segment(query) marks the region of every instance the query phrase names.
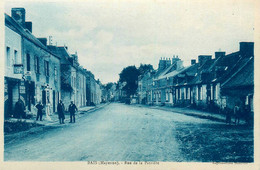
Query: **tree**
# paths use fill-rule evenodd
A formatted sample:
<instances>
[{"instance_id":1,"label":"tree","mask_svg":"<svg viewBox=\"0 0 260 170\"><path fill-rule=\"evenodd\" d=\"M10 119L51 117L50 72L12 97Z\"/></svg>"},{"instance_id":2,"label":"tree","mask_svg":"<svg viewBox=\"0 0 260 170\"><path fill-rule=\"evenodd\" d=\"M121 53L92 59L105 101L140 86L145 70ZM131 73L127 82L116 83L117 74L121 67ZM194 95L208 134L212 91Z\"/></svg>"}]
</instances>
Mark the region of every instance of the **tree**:
<instances>
[{"instance_id":1,"label":"tree","mask_svg":"<svg viewBox=\"0 0 260 170\"><path fill-rule=\"evenodd\" d=\"M135 94L138 87L138 76L143 74L147 71L151 71L154 70L152 65L148 64L140 64L139 68L138 69L134 66L129 66L123 69L119 75L120 77L119 82L124 83L122 82L126 82L126 84L123 88L124 91L125 89L127 96L129 96Z\"/></svg>"},{"instance_id":2,"label":"tree","mask_svg":"<svg viewBox=\"0 0 260 170\"><path fill-rule=\"evenodd\" d=\"M150 64L140 64L139 68L138 68L140 75L142 75L147 71L153 71L154 70L152 65Z\"/></svg>"},{"instance_id":3,"label":"tree","mask_svg":"<svg viewBox=\"0 0 260 170\"><path fill-rule=\"evenodd\" d=\"M138 86L137 84L138 80L138 76L140 75L139 70L134 66L129 66L125 68L124 68L119 75L120 77L119 82L124 83L122 82L126 82L126 84L123 88L124 91L125 89L127 96L129 96L135 94Z\"/></svg>"},{"instance_id":4,"label":"tree","mask_svg":"<svg viewBox=\"0 0 260 170\"><path fill-rule=\"evenodd\" d=\"M105 85L106 90L112 89L110 88L112 87L114 83L110 82Z\"/></svg>"}]
</instances>

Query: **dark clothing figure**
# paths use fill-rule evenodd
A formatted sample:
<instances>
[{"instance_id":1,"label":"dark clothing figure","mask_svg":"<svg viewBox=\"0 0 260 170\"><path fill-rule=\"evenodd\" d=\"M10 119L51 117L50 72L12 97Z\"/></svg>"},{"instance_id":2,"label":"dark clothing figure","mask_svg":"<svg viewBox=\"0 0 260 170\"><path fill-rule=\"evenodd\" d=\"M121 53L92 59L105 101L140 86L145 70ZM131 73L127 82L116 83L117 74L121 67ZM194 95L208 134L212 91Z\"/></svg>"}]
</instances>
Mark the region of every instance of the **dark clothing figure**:
<instances>
[{"instance_id":1,"label":"dark clothing figure","mask_svg":"<svg viewBox=\"0 0 260 170\"><path fill-rule=\"evenodd\" d=\"M231 124L231 113L226 107L222 109L224 110L223 111L226 116L226 124L232 125Z\"/></svg>"},{"instance_id":2,"label":"dark clothing figure","mask_svg":"<svg viewBox=\"0 0 260 170\"><path fill-rule=\"evenodd\" d=\"M65 115L64 114L64 109L65 111L64 104L61 102L60 102L57 107L59 122L60 120L60 124L64 124Z\"/></svg>"},{"instance_id":3,"label":"dark clothing figure","mask_svg":"<svg viewBox=\"0 0 260 170\"><path fill-rule=\"evenodd\" d=\"M75 112L78 110L75 104L71 103L69 106L70 118L70 123L72 123L72 118L74 123L75 123Z\"/></svg>"},{"instance_id":4,"label":"dark clothing figure","mask_svg":"<svg viewBox=\"0 0 260 170\"><path fill-rule=\"evenodd\" d=\"M15 105L14 112L14 117L17 118L21 118L21 117L25 118L25 111L24 113L25 107L22 101L21 100L20 98L16 103Z\"/></svg>"},{"instance_id":5,"label":"dark clothing figure","mask_svg":"<svg viewBox=\"0 0 260 170\"><path fill-rule=\"evenodd\" d=\"M39 103L34 107L36 107L38 111L37 112L37 116L36 120L37 122L40 117L40 121L42 121L43 111L42 111L44 107L41 103Z\"/></svg>"}]
</instances>

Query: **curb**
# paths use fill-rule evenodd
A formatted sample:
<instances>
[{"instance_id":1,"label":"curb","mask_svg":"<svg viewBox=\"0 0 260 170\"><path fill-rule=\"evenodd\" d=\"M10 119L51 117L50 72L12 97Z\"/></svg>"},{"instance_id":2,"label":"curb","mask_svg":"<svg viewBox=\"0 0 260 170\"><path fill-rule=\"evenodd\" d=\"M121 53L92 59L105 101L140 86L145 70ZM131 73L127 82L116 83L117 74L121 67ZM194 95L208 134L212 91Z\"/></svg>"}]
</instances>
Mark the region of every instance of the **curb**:
<instances>
[{"instance_id":1,"label":"curb","mask_svg":"<svg viewBox=\"0 0 260 170\"><path fill-rule=\"evenodd\" d=\"M214 121L223 122L224 122L225 124L226 120L225 118L220 118L210 115L202 115L194 113L191 113L186 111L180 112L182 111L172 110L171 108L169 109L162 107L158 106L158 107L143 105L135 105L138 107L145 107L147 108L160 110L173 112L186 115L189 116L197 117L199 118L206 119ZM246 125L246 123L242 120L239 120L243 122L240 122L240 125ZM234 120L233 118L232 120Z\"/></svg>"},{"instance_id":2,"label":"curb","mask_svg":"<svg viewBox=\"0 0 260 170\"><path fill-rule=\"evenodd\" d=\"M60 125L58 120L53 120L53 121L47 124L43 124L39 123L36 122L37 126L35 127L33 127L25 131L22 131L11 134L5 134L4 137L4 142L5 144L9 144L11 143L18 138L23 138L29 136L27 135L35 134L40 132L45 131L49 129L52 129L60 127L64 127L64 125ZM107 103L101 106L98 106L94 108L92 108L86 111L82 111L76 115L79 115L75 118L80 118L84 116L86 112L87 113L91 113L103 108L111 103ZM66 123L65 126L68 126L69 124L69 119L68 119L64 121L68 123ZM82 114L80 113L85 112Z\"/></svg>"}]
</instances>

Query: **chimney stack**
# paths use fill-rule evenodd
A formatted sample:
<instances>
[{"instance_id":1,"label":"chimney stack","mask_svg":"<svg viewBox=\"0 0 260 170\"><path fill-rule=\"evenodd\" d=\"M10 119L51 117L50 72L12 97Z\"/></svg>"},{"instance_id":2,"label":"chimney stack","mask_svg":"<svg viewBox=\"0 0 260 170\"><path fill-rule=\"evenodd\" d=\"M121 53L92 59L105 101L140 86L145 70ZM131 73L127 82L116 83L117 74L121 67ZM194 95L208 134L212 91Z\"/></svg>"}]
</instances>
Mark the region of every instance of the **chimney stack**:
<instances>
[{"instance_id":1,"label":"chimney stack","mask_svg":"<svg viewBox=\"0 0 260 170\"><path fill-rule=\"evenodd\" d=\"M240 42L240 53L242 56L249 57L254 56L254 42Z\"/></svg>"},{"instance_id":2,"label":"chimney stack","mask_svg":"<svg viewBox=\"0 0 260 170\"><path fill-rule=\"evenodd\" d=\"M221 57L225 56L225 52L215 52L215 59L217 59Z\"/></svg>"},{"instance_id":3,"label":"chimney stack","mask_svg":"<svg viewBox=\"0 0 260 170\"><path fill-rule=\"evenodd\" d=\"M23 28L27 28L25 26L25 13L26 13L24 8L12 8L11 13L12 18L16 20Z\"/></svg>"},{"instance_id":4,"label":"chimney stack","mask_svg":"<svg viewBox=\"0 0 260 170\"><path fill-rule=\"evenodd\" d=\"M197 64L196 63L196 59L192 59L191 61L191 65Z\"/></svg>"},{"instance_id":5,"label":"chimney stack","mask_svg":"<svg viewBox=\"0 0 260 170\"><path fill-rule=\"evenodd\" d=\"M47 46L47 38L36 38L45 46Z\"/></svg>"},{"instance_id":6,"label":"chimney stack","mask_svg":"<svg viewBox=\"0 0 260 170\"><path fill-rule=\"evenodd\" d=\"M32 34L32 22L28 21L29 22L25 22L25 28L28 29Z\"/></svg>"}]
</instances>

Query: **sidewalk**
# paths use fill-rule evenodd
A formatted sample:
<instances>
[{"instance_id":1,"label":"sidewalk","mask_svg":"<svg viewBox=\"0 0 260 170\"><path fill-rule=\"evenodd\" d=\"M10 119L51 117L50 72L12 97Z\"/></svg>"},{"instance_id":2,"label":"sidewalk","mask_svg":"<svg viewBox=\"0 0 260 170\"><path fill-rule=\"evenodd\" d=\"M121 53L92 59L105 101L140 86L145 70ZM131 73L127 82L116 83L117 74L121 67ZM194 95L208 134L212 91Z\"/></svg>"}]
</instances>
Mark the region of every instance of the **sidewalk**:
<instances>
[{"instance_id":1,"label":"sidewalk","mask_svg":"<svg viewBox=\"0 0 260 170\"><path fill-rule=\"evenodd\" d=\"M44 129L52 128L60 126L69 125L70 117L70 115L67 111L65 114L65 118L64 123L66 124L59 124L59 121L57 113L54 113L51 115L49 120L47 120L45 115L43 115L43 117L42 121L36 121L36 115L33 115L33 117L29 119L23 119L11 118L7 120L5 120L5 122L10 123L17 123L30 124L32 125L30 129L26 130L21 130L20 132L8 133L5 134L5 138L7 136L15 135L17 133L34 133L37 131L46 130ZM91 106L83 107L79 108L75 115L75 117L76 121L87 113L90 113L102 108L110 103L106 103L104 104L100 104L96 106Z\"/></svg>"},{"instance_id":2,"label":"sidewalk","mask_svg":"<svg viewBox=\"0 0 260 170\"><path fill-rule=\"evenodd\" d=\"M161 110L174 112L187 115L190 116L198 117L200 118L213 120L215 121L226 122L226 115L222 114L213 113L209 112L192 109L185 107L182 108L180 107L161 106L153 106L137 104L138 107L146 107L148 108ZM244 125L246 124L245 120L241 120L241 118L239 123L240 125ZM232 119L231 121L233 126L235 119L232 115Z\"/></svg>"}]
</instances>

